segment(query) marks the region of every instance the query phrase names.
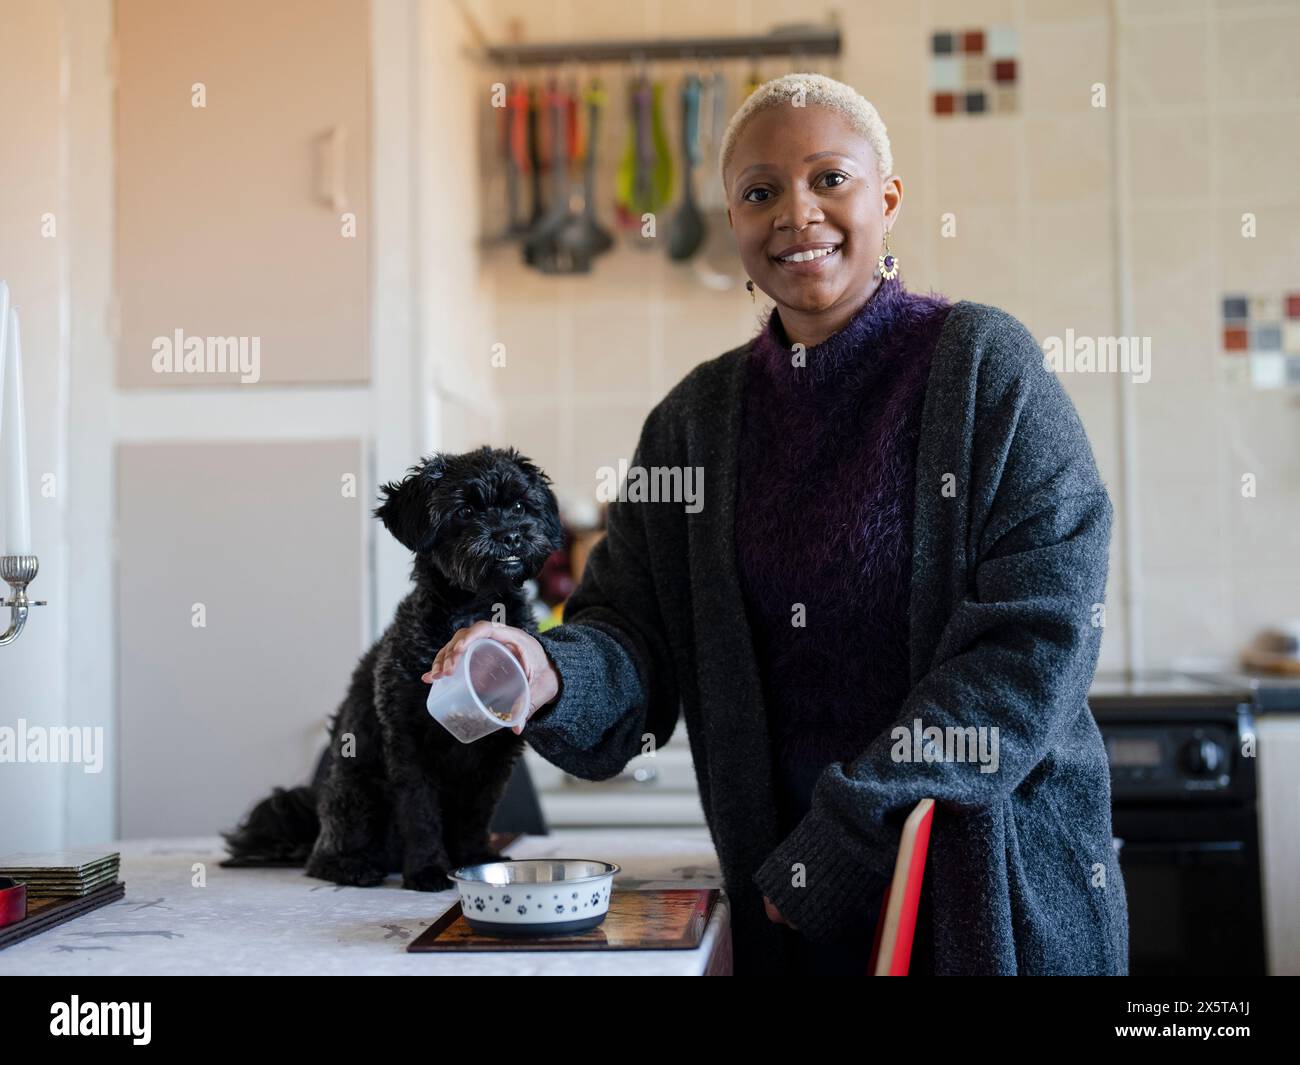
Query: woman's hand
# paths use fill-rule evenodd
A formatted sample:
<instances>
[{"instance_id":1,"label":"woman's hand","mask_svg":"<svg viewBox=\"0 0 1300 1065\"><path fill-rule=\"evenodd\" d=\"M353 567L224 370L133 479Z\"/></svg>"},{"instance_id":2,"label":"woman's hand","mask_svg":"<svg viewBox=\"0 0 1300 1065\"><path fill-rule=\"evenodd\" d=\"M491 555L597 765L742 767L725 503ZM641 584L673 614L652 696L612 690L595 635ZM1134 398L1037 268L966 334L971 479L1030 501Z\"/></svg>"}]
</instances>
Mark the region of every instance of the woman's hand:
<instances>
[{"instance_id":1,"label":"woman's hand","mask_svg":"<svg viewBox=\"0 0 1300 1065\"><path fill-rule=\"evenodd\" d=\"M457 630L436 656L430 671L421 677L427 684L439 677L454 673L460 658L471 643L484 638L491 639L507 647L521 664L528 682L531 703L521 723L511 728L516 734L520 733L534 711L554 699L559 691L559 678L539 641L526 631L492 621L478 621L468 627Z\"/></svg>"},{"instance_id":2,"label":"woman's hand","mask_svg":"<svg viewBox=\"0 0 1300 1065\"><path fill-rule=\"evenodd\" d=\"M764 896L764 904L767 917L772 921L776 923L784 924L792 929L797 930L797 926L788 921L780 912L776 905L766 896Z\"/></svg>"}]
</instances>

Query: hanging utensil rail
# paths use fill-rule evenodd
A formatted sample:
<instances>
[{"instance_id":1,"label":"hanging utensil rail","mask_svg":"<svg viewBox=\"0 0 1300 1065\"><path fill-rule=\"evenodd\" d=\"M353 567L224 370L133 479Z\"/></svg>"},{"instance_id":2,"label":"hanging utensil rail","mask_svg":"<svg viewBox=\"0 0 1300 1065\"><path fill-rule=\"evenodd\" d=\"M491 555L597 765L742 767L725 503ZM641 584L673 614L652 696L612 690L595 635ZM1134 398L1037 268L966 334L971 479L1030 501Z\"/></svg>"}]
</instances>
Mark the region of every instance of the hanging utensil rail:
<instances>
[{"instance_id":1,"label":"hanging utensil rail","mask_svg":"<svg viewBox=\"0 0 1300 1065\"><path fill-rule=\"evenodd\" d=\"M839 56L841 47L839 28L815 28L809 27L749 36L710 36L599 41L576 41L569 43L510 44L489 46L484 50L484 58L494 63L528 65L560 64L567 62L599 63L621 61L634 62L639 61L770 56Z\"/></svg>"}]
</instances>

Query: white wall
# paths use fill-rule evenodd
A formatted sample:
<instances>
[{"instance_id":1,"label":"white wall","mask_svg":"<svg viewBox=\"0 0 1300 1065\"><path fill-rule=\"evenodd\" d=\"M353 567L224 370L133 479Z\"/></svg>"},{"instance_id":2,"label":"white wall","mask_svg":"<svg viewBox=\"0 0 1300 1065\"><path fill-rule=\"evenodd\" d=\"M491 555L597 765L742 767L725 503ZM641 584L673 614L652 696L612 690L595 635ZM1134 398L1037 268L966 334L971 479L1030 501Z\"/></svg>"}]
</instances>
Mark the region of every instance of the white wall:
<instances>
[{"instance_id":1,"label":"white wall","mask_svg":"<svg viewBox=\"0 0 1300 1065\"><path fill-rule=\"evenodd\" d=\"M20 310L24 358L29 475L32 492L32 548L40 561L40 573L28 590L32 598L50 600L50 606L32 608L26 630L15 643L0 648L0 723L16 727L20 718L33 726L54 727L68 722L65 656L68 634L69 557L66 537L71 490L66 445L69 393L71 261L79 239L69 200L70 87L64 5L36 0L0 0L0 175L0 278L8 280L14 305ZM45 764L3 764L0 777L0 852L63 839L68 823L64 768ZM74 723L86 723L80 706Z\"/></svg>"},{"instance_id":2,"label":"white wall","mask_svg":"<svg viewBox=\"0 0 1300 1065\"><path fill-rule=\"evenodd\" d=\"M33 537L42 570L31 591L52 605L33 610L27 633L0 653L0 723L103 726L108 753L103 774L85 775L78 766L0 766L0 810L19 814L0 818L0 852L93 844L117 837L115 565L112 456L116 443L180 438L226 440L359 436L369 441L370 465L362 491L399 474L422 453L477 435L496 415L485 367L471 359L475 348L487 351L478 317L491 312L476 262L450 258L436 245L466 247L479 213L471 198L462 218L457 198L472 186L477 134L465 93L464 25L453 6L436 0L376 0L372 5L372 383L302 390L266 387L251 395L187 389L156 395L116 389L112 374L113 149L112 0L0 0L0 99L23 101L0 118L0 276L8 279L23 314L30 468L33 488L53 473L57 494L33 504ZM409 554L372 521L366 521L373 575L366 590L362 631L367 642L380 632L409 584ZM40 216L56 212L58 238L40 237Z\"/></svg>"}]
</instances>

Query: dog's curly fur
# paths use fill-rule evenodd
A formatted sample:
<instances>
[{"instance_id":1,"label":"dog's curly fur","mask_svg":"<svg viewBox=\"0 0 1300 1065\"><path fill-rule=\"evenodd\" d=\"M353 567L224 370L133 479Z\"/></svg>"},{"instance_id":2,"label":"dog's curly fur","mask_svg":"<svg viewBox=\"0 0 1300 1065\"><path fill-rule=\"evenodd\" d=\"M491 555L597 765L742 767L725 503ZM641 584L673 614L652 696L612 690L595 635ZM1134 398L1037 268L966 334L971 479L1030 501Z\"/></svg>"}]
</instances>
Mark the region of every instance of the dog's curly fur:
<instances>
[{"instance_id":1,"label":"dog's curly fur","mask_svg":"<svg viewBox=\"0 0 1300 1065\"><path fill-rule=\"evenodd\" d=\"M494 619L528 631L537 631L521 586L564 541L550 478L518 451L484 447L466 454L430 456L410 468L402 482L383 485L384 502L373 512L414 555L412 590L399 605L393 622L355 667L346 697L330 723L330 740L311 785L272 791L236 830L224 834L231 856L223 865L305 865L306 874L341 884L373 886L400 870L405 888L428 891L447 890L449 869L499 858L489 845L489 824L522 749L523 740L510 729L500 729L469 745L459 742L426 712L428 685L421 678L453 633L477 620Z\"/></svg>"}]
</instances>

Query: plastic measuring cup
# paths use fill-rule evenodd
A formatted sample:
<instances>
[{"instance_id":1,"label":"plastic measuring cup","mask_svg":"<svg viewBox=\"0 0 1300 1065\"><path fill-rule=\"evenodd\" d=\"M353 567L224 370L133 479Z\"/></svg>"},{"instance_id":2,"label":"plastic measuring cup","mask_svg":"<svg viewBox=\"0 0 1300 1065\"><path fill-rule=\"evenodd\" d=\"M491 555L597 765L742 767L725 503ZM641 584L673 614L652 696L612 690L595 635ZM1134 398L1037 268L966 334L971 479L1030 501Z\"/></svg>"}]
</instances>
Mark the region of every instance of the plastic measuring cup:
<instances>
[{"instance_id":1,"label":"plastic measuring cup","mask_svg":"<svg viewBox=\"0 0 1300 1065\"><path fill-rule=\"evenodd\" d=\"M523 668L510 650L499 642L484 637L469 645L452 674L437 678L431 683L426 705L430 715L463 743L470 743L499 729L511 727L523 721L530 704L529 686Z\"/></svg>"}]
</instances>

